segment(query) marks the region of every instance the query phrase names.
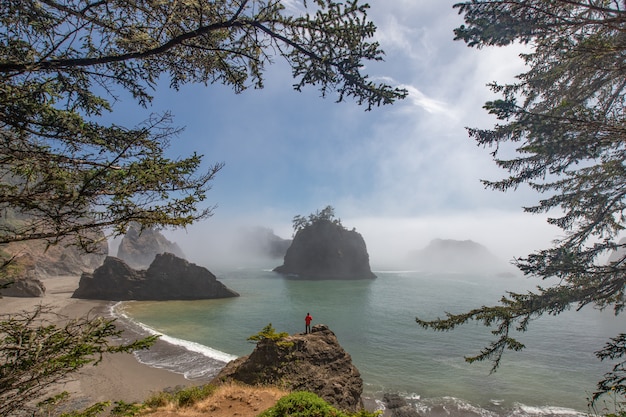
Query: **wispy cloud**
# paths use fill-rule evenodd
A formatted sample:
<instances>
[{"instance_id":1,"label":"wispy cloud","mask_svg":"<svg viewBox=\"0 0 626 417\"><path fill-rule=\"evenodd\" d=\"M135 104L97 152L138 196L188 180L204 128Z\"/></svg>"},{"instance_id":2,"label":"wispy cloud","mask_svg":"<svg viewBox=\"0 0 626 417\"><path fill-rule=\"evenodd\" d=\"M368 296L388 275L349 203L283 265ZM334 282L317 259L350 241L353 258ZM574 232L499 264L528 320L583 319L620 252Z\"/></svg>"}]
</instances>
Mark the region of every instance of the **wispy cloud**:
<instances>
[{"instance_id":1,"label":"wispy cloud","mask_svg":"<svg viewBox=\"0 0 626 417\"><path fill-rule=\"evenodd\" d=\"M408 99L413 105L422 109L430 113L450 114L451 109L444 102L428 97L417 88L413 86L409 85L401 85L400 87L405 89L409 92Z\"/></svg>"}]
</instances>

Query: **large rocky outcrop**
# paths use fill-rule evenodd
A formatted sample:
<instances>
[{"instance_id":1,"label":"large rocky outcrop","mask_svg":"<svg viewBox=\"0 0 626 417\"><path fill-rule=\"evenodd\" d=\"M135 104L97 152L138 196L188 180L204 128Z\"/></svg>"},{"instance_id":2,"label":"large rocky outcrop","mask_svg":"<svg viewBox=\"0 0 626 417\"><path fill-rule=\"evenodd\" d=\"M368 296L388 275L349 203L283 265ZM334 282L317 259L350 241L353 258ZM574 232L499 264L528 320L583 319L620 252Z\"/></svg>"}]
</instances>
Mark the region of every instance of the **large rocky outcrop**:
<instances>
[{"instance_id":1,"label":"large rocky outcrop","mask_svg":"<svg viewBox=\"0 0 626 417\"><path fill-rule=\"evenodd\" d=\"M93 232L97 243L94 253L86 253L66 239L55 245L48 245L45 241L37 240L26 242L14 242L0 246L0 262L11 261L3 270L3 276L0 280L0 285L11 283L7 288L0 289L0 295L16 297L43 297L45 293L45 287L40 279L64 275L79 275L85 272L90 272L101 265L108 253L108 244L103 232Z\"/></svg>"},{"instance_id":2,"label":"large rocky outcrop","mask_svg":"<svg viewBox=\"0 0 626 417\"><path fill-rule=\"evenodd\" d=\"M297 232L284 258L284 264L273 270L282 274L295 275L303 278L314 279L372 279L377 277L372 273L369 263L369 257L364 239L358 232L345 229L340 223L327 220L317 220Z\"/></svg>"},{"instance_id":3,"label":"large rocky outcrop","mask_svg":"<svg viewBox=\"0 0 626 417\"><path fill-rule=\"evenodd\" d=\"M338 408L347 411L356 411L362 408L361 396L363 388L363 382L359 371L352 363L351 357L340 345L335 335L326 325L319 324L312 327L311 333L290 335L278 342L267 338L260 340L251 354L232 361L225 366L215 379L216 383L233 380L252 385L261 384L279 384L293 390L306 390L314 393Z\"/></svg>"},{"instance_id":4,"label":"large rocky outcrop","mask_svg":"<svg viewBox=\"0 0 626 417\"><path fill-rule=\"evenodd\" d=\"M186 258L178 245L174 242L169 241L163 234L156 230L151 228L141 230L139 224L132 223L127 232L122 239L118 248L117 257L123 260L131 267L137 269L147 268L152 262L157 254L171 253L180 258Z\"/></svg>"},{"instance_id":5,"label":"large rocky outcrop","mask_svg":"<svg viewBox=\"0 0 626 417\"><path fill-rule=\"evenodd\" d=\"M207 269L191 263L172 254L167 253L157 255L148 270L135 270L123 261L113 257L107 257L102 266L98 268L92 273L84 273L81 277L78 288L71 297L76 298L122 301L127 300L186 300L234 297L239 295L217 280L215 276Z\"/></svg>"},{"instance_id":6,"label":"large rocky outcrop","mask_svg":"<svg viewBox=\"0 0 626 417\"><path fill-rule=\"evenodd\" d=\"M38 240L26 242L13 242L0 247L3 258L14 257L14 265L24 273L31 271L37 276L43 278L64 275L79 275L93 270L102 264L103 260L108 254L108 243L103 233L97 232L97 238L98 244L93 253L87 253L83 250L70 243L69 239L63 240L58 244L48 246L45 241Z\"/></svg>"}]
</instances>

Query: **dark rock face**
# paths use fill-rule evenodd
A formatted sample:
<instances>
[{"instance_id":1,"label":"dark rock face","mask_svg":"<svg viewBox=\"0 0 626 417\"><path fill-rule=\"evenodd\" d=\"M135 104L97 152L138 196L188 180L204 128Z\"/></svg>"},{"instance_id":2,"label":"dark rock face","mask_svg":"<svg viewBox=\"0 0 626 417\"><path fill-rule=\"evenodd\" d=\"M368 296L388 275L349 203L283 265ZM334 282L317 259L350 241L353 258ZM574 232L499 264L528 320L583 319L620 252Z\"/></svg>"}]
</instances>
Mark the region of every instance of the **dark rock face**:
<instances>
[{"instance_id":1,"label":"dark rock face","mask_svg":"<svg viewBox=\"0 0 626 417\"><path fill-rule=\"evenodd\" d=\"M303 278L314 279L372 279L377 277L371 271L365 242L361 235L354 230L348 231L342 226L327 220L320 220L298 231L284 258L284 264L273 270L282 274L293 274Z\"/></svg>"},{"instance_id":2,"label":"dark rock face","mask_svg":"<svg viewBox=\"0 0 626 417\"><path fill-rule=\"evenodd\" d=\"M120 243L117 254L118 258L123 260L133 268L140 269L148 267L152 262L157 254L170 253L184 259L185 257L180 248L177 244L166 239L159 231L152 229L147 229L140 231L138 224L131 224L126 234Z\"/></svg>"},{"instance_id":3,"label":"dark rock face","mask_svg":"<svg viewBox=\"0 0 626 417\"><path fill-rule=\"evenodd\" d=\"M11 284L6 288L0 289L0 296L17 297L43 297L45 294L45 286L32 272L26 276L18 278L0 280L0 285L7 283Z\"/></svg>"},{"instance_id":4,"label":"dark rock face","mask_svg":"<svg viewBox=\"0 0 626 417\"><path fill-rule=\"evenodd\" d=\"M102 265L92 273L84 273L81 277L78 288L71 297L76 298L122 301L127 300L189 300L234 297L240 295L225 286L207 269L188 262L169 253L157 255L148 270L134 270L122 260L112 257L107 257Z\"/></svg>"},{"instance_id":5,"label":"dark rock face","mask_svg":"<svg viewBox=\"0 0 626 417\"><path fill-rule=\"evenodd\" d=\"M325 324L314 325L310 334L297 334L289 336L279 342L268 339L260 340L251 354L232 361L224 367L214 380L220 382L233 380L252 385L259 384L278 384L287 385L290 390L306 390L316 394L337 408L353 412L362 408L361 396L363 388L363 383L359 371L352 363L351 357L340 345L335 335Z\"/></svg>"}]
</instances>

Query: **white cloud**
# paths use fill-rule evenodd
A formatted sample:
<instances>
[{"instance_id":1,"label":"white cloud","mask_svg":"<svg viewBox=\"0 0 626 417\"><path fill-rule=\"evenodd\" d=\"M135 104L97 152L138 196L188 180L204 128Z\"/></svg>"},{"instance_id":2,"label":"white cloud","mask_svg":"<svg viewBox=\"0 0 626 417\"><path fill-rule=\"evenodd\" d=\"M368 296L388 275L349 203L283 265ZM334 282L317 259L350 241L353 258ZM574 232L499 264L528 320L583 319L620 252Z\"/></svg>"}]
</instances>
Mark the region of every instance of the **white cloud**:
<instances>
[{"instance_id":1,"label":"white cloud","mask_svg":"<svg viewBox=\"0 0 626 417\"><path fill-rule=\"evenodd\" d=\"M408 99L413 105L426 111L429 113L437 113L448 114L452 117L451 110L447 104L441 101L428 97L417 88L413 86L409 85L400 85L399 87L408 90Z\"/></svg>"}]
</instances>

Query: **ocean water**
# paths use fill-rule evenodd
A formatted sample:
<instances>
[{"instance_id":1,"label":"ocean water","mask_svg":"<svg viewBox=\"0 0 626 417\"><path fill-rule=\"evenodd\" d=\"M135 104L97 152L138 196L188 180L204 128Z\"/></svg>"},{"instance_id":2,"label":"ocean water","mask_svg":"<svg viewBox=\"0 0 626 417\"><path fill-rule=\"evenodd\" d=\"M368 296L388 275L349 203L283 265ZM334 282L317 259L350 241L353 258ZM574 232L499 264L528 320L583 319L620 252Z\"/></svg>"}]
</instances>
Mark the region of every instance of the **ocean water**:
<instances>
[{"instance_id":1,"label":"ocean water","mask_svg":"<svg viewBox=\"0 0 626 417\"><path fill-rule=\"evenodd\" d=\"M279 331L298 333L304 331L304 317L308 311L313 317L313 324L325 323L336 335L343 348L350 354L364 381L364 396L379 402L384 393L400 393L424 416L524 416L577 415L589 412L588 399L595 389L595 383L613 366L608 362L600 362L592 353L602 348L608 339L626 330L623 319L607 311L601 312L588 307L578 312L569 311L556 317L543 317L532 322L529 330L517 338L528 347L523 352L507 352L498 371L492 374L490 363L469 364L464 361L464 355L476 354L491 338L490 330L481 325L470 323L451 332L436 332L419 328L414 317L433 319L447 312L458 313L484 305L494 305L507 290L525 291L539 284L522 277L503 277L489 274L433 273L417 271L374 271L378 279L349 281L321 281L289 279L262 268L242 268L214 272L220 281L242 295L236 298L196 301L124 302L115 306L114 311L120 318L141 331L162 334L162 342L154 350L138 353L138 359L145 363L183 373L190 379L211 379L227 361L250 353L255 346L246 340L270 323Z\"/></svg>"}]
</instances>

